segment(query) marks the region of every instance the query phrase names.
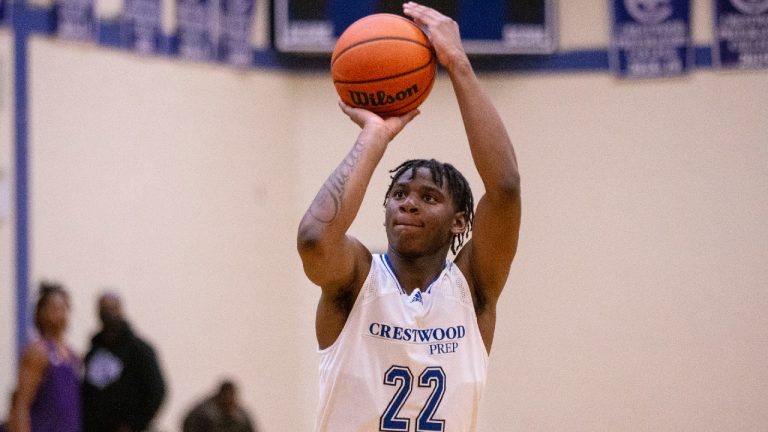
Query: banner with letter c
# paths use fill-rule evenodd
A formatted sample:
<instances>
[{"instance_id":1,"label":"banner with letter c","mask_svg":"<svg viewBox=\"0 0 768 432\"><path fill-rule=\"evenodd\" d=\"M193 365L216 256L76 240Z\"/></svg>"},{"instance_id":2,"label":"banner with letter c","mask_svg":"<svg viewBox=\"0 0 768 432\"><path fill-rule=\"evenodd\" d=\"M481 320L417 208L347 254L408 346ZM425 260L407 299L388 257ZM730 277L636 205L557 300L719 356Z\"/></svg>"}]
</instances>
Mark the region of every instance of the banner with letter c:
<instances>
[{"instance_id":1,"label":"banner with letter c","mask_svg":"<svg viewBox=\"0 0 768 432\"><path fill-rule=\"evenodd\" d=\"M768 68L768 0L714 0L715 4L713 60L713 64L719 67L748 69L759 68Z\"/></svg>"},{"instance_id":2,"label":"banner with letter c","mask_svg":"<svg viewBox=\"0 0 768 432\"><path fill-rule=\"evenodd\" d=\"M690 12L690 0L613 0L610 58L611 68L615 75L624 78L654 78L680 75L687 72L692 62L693 49L691 47Z\"/></svg>"}]
</instances>

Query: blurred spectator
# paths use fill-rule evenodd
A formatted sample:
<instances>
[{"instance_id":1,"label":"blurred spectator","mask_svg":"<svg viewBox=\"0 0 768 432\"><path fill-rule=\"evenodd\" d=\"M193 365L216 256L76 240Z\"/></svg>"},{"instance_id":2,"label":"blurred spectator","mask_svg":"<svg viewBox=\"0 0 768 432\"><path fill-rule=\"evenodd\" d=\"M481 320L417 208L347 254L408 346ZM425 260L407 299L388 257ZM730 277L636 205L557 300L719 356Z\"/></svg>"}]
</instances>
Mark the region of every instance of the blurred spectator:
<instances>
[{"instance_id":1,"label":"blurred spectator","mask_svg":"<svg viewBox=\"0 0 768 432\"><path fill-rule=\"evenodd\" d=\"M39 338L28 345L22 356L19 372L15 401L12 405L9 424L11 432L80 432L80 398L79 394L81 365L79 358L65 343L64 336L69 322L70 304L69 296L61 284L44 282L40 286L40 292L35 311L35 325L39 333Z\"/></svg>"},{"instance_id":2,"label":"blurred spectator","mask_svg":"<svg viewBox=\"0 0 768 432\"><path fill-rule=\"evenodd\" d=\"M98 312L103 328L92 338L91 347L85 358L85 377L82 388L83 414L83 432L135 432L147 430L165 398L166 391L164 380L154 349L145 341L134 334L124 315L121 300L116 293L105 293L98 299Z\"/></svg>"},{"instance_id":3,"label":"blurred spectator","mask_svg":"<svg viewBox=\"0 0 768 432\"><path fill-rule=\"evenodd\" d=\"M236 386L232 381L226 380L221 383L217 392L204 400L193 408L183 420L183 432L258 432L249 415L240 405Z\"/></svg>"}]
</instances>

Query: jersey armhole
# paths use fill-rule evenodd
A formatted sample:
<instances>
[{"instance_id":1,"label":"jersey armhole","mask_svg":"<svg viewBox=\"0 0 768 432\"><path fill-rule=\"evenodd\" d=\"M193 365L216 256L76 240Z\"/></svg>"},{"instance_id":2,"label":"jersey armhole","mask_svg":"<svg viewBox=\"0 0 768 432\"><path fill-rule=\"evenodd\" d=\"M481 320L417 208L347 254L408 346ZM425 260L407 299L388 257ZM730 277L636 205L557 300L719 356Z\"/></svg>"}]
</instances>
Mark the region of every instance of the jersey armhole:
<instances>
[{"instance_id":1,"label":"jersey armhole","mask_svg":"<svg viewBox=\"0 0 768 432\"><path fill-rule=\"evenodd\" d=\"M377 265L376 261L378 255L372 254L371 266L367 275L361 287L356 296L354 303L350 312L341 331L334 342L324 349L317 348L317 353L323 355L327 354L335 350L335 349L348 331L348 324L353 315L359 310L359 305L363 302L362 298L364 297L368 287L369 287L374 274L374 270Z\"/></svg>"},{"instance_id":2,"label":"jersey armhole","mask_svg":"<svg viewBox=\"0 0 768 432\"><path fill-rule=\"evenodd\" d=\"M483 347L482 351L484 355L485 367L488 367L490 360L490 354L486 348L485 350L485 342L481 332L477 315L475 309L470 288L466 277L459 266L455 265L455 263L451 263L452 271L451 270L452 277L456 278L457 283L461 285L459 288L460 292L458 293L462 304L463 304L472 310L472 316L474 320L474 329L477 333L479 340L483 342Z\"/></svg>"}]
</instances>

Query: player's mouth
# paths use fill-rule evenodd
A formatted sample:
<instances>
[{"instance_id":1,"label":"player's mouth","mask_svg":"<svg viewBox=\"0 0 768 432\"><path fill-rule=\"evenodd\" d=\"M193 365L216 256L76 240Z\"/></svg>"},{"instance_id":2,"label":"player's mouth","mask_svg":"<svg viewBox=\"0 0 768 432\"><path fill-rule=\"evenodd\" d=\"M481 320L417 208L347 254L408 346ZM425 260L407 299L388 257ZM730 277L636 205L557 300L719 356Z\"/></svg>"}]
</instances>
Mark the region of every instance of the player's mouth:
<instances>
[{"instance_id":1,"label":"player's mouth","mask_svg":"<svg viewBox=\"0 0 768 432\"><path fill-rule=\"evenodd\" d=\"M397 221L393 224L396 228L397 226L410 227L414 227L419 228L423 227L423 224L415 221Z\"/></svg>"}]
</instances>

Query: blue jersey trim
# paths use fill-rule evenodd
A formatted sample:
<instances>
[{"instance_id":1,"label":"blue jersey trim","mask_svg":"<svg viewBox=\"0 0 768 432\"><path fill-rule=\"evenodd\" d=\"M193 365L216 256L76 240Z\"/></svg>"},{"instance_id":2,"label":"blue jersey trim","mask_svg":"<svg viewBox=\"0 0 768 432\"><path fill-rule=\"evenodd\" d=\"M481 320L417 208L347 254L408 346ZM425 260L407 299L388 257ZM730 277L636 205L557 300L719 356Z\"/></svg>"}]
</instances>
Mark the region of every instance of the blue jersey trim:
<instances>
[{"instance_id":1,"label":"blue jersey trim","mask_svg":"<svg viewBox=\"0 0 768 432\"><path fill-rule=\"evenodd\" d=\"M405 294L407 295L405 291L400 284L397 278L393 267L392 266L387 254L382 254L384 255L379 255L379 257L383 264L384 264L385 268L394 280L401 294Z\"/></svg>"},{"instance_id":2,"label":"blue jersey trim","mask_svg":"<svg viewBox=\"0 0 768 432\"><path fill-rule=\"evenodd\" d=\"M397 286L401 293L407 295L407 294L400 284L395 271L387 254L383 254L378 256L379 257L387 270L396 282ZM446 264L439 274L428 284L426 289L421 292L426 293L431 293L432 286L434 285L436 281L440 279L446 268L450 267L450 262L446 260Z\"/></svg>"}]
</instances>

